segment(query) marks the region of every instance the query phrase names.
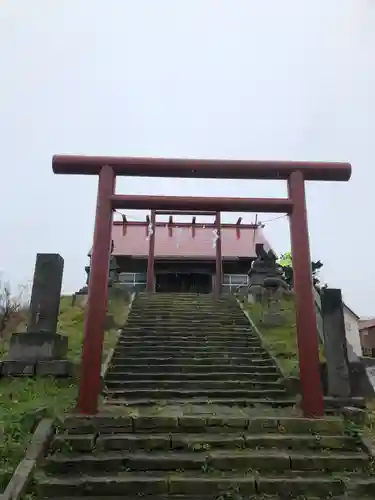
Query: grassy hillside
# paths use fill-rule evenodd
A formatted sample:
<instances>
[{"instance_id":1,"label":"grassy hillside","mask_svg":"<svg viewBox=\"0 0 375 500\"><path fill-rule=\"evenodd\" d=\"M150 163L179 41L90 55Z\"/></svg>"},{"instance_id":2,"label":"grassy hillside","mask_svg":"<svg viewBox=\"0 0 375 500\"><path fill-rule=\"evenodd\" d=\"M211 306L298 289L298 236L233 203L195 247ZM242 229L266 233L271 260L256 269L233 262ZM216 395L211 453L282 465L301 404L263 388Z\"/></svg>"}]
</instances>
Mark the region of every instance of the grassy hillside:
<instances>
[{"instance_id":1,"label":"grassy hillside","mask_svg":"<svg viewBox=\"0 0 375 500\"><path fill-rule=\"evenodd\" d=\"M18 462L22 458L36 420L41 415L58 415L74 406L77 394L77 384L74 379L66 380L59 380L47 377L48 378L0 378L0 493L8 482L9 478ZM78 364L80 360L83 337L84 309L78 306L71 306L71 297L62 297L61 302L58 331L68 336L69 340L69 347L68 358ZM117 340L117 329L125 323L128 307L123 299L115 298L110 300L109 310L114 316L116 328L105 332L103 359L115 344ZM6 353L7 347L5 341L2 346L3 354Z\"/></svg>"},{"instance_id":2,"label":"grassy hillside","mask_svg":"<svg viewBox=\"0 0 375 500\"><path fill-rule=\"evenodd\" d=\"M288 297L283 300L281 304L281 310L286 319L285 325L280 327L270 328L266 328L262 322L262 307L258 304L245 304L245 308L261 333L266 347L269 351L278 361L283 371L286 376L299 376L297 340L295 318L294 297ZM371 441L375 451L375 400L367 401L366 419L365 423L356 425L351 425L351 429L359 432ZM323 346L320 346L320 361L325 361Z\"/></svg>"},{"instance_id":3,"label":"grassy hillside","mask_svg":"<svg viewBox=\"0 0 375 500\"><path fill-rule=\"evenodd\" d=\"M269 351L279 362L282 369L286 375L298 375L298 353L296 331L294 302L293 297L282 300L281 307L282 313L286 320L285 325L278 327L265 327L262 321L262 307L259 303L253 304L247 304L246 308L251 318L260 331L264 340L265 346Z\"/></svg>"},{"instance_id":4,"label":"grassy hillside","mask_svg":"<svg viewBox=\"0 0 375 500\"><path fill-rule=\"evenodd\" d=\"M262 306L259 304L246 304L245 308L261 333L266 347L269 351L278 361L283 371L286 376L298 376L299 368L297 338L295 314L295 304L293 296L288 296L281 301L280 310L285 319L285 325L277 327L266 327L262 321ZM320 357L321 361L325 361L323 345L320 348Z\"/></svg>"}]
</instances>

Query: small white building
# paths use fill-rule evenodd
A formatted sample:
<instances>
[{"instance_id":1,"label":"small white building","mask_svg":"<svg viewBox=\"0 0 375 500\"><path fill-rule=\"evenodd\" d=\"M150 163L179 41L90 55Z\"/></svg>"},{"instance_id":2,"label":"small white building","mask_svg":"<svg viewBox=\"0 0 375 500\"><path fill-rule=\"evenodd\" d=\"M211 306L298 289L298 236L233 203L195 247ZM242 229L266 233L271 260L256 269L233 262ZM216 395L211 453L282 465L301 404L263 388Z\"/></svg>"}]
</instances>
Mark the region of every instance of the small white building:
<instances>
[{"instance_id":1,"label":"small white building","mask_svg":"<svg viewBox=\"0 0 375 500\"><path fill-rule=\"evenodd\" d=\"M344 316L346 336L347 341L351 346L354 352L358 356L362 356L362 350L359 329L359 316L344 303L343 304Z\"/></svg>"}]
</instances>

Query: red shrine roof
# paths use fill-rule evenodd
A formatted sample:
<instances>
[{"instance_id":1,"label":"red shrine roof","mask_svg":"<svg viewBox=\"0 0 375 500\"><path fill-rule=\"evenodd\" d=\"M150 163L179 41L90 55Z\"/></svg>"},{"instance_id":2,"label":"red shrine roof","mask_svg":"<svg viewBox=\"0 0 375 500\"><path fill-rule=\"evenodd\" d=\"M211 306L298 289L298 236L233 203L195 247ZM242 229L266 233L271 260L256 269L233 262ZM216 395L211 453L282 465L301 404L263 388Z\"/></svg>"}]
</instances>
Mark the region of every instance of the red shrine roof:
<instances>
[{"instance_id":1,"label":"red shrine roof","mask_svg":"<svg viewBox=\"0 0 375 500\"><path fill-rule=\"evenodd\" d=\"M196 223L193 227L192 223L174 223L170 225L165 222L157 222L155 233L155 258L170 258L177 259L181 258L208 259L215 259L215 250L214 241L215 237L213 224ZM271 248L261 229L257 225L235 224L222 224L222 259L251 258L256 258L255 245L260 243L264 244L264 248L268 252ZM112 254L116 256L130 256L138 258L148 257L149 242L147 238L148 232L148 223L128 221L125 225L120 221L113 222L112 237L114 246Z\"/></svg>"}]
</instances>

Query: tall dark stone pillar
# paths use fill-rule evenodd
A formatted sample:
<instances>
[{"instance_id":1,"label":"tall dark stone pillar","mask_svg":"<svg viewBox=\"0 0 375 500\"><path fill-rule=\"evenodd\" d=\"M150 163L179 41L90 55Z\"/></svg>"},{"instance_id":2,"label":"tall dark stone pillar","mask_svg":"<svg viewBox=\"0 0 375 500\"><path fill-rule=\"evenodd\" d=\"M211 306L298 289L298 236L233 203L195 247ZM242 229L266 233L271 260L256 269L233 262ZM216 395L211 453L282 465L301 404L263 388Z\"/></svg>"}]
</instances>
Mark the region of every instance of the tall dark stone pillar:
<instances>
[{"instance_id":1,"label":"tall dark stone pillar","mask_svg":"<svg viewBox=\"0 0 375 500\"><path fill-rule=\"evenodd\" d=\"M37 253L30 306L30 319L27 330L29 332L43 332L56 333L59 313L64 261L62 257L58 254L45 254Z\"/></svg>"},{"instance_id":2,"label":"tall dark stone pillar","mask_svg":"<svg viewBox=\"0 0 375 500\"><path fill-rule=\"evenodd\" d=\"M337 289L327 289L322 290L321 297L321 307L323 319L324 341L325 354L327 362L328 394L335 397L349 397L351 392L349 367L348 358L343 307L341 290Z\"/></svg>"},{"instance_id":3,"label":"tall dark stone pillar","mask_svg":"<svg viewBox=\"0 0 375 500\"><path fill-rule=\"evenodd\" d=\"M337 289L323 289L321 295L321 308L323 321L324 337L324 345L327 362L326 370L327 376L327 392L329 396L346 398L350 395L352 397L374 397L374 390L364 365L354 352L351 345L347 342L345 329L344 312L341 290Z\"/></svg>"},{"instance_id":4,"label":"tall dark stone pillar","mask_svg":"<svg viewBox=\"0 0 375 500\"><path fill-rule=\"evenodd\" d=\"M46 375L65 376L71 373L71 363L65 359L68 347L68 338L57 333L57 328L59 313L64 262L60 254L37 254L30 306L30 314L27 331L14 333L10 340L10 348L6 359L0 365L2 375Z\"/></svg>"}]
</instances>

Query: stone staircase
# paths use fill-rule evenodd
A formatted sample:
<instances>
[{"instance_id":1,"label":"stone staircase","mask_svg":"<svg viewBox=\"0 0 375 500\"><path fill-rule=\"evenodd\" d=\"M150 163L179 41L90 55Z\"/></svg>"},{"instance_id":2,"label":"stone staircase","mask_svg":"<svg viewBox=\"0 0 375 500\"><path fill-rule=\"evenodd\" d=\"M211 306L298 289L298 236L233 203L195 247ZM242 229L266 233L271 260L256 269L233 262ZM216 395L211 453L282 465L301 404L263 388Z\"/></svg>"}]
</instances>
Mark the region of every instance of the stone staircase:
<instances>
[{"instance_id":1,"label":"stone staircase","mask_svg":"<svg viewBox=\"0 0 375 500\"><path fill-rule=\"evenodd\" d=\"M161 401L167 402L194 403L242 404L251 405L264 403L276 406L288 406L296 403L279 381L280 375L268 352L262 347L259 337L252 329L237 302L232 297L216 301L209 295L155 294L150 296L142 294L136 299L116 349L110 369L106 378L106 395L112 404L154 404Z\"/></svg>"},{"instance_id":2,"label":"stone staircase","mask_svg":"<svg viewBox=\"0 0 375 500\"><path fill-rule=\"evenodd\" d=\"M315 420L302 418L294 400L280 382L280 374L235 300L229 297L216 302L211 296L157 294L148 296L141 294L136 299L116 349L105 383L106 404L103 414L94 417L66 416L58 423L53 441L43 465L34 476L39 498L60 500L71 497L148 499L163 500L235 500L259 498L375 498L375 480L372 476L372 461L360 440L339 416Z\"/></svg>"}]
</instances>

